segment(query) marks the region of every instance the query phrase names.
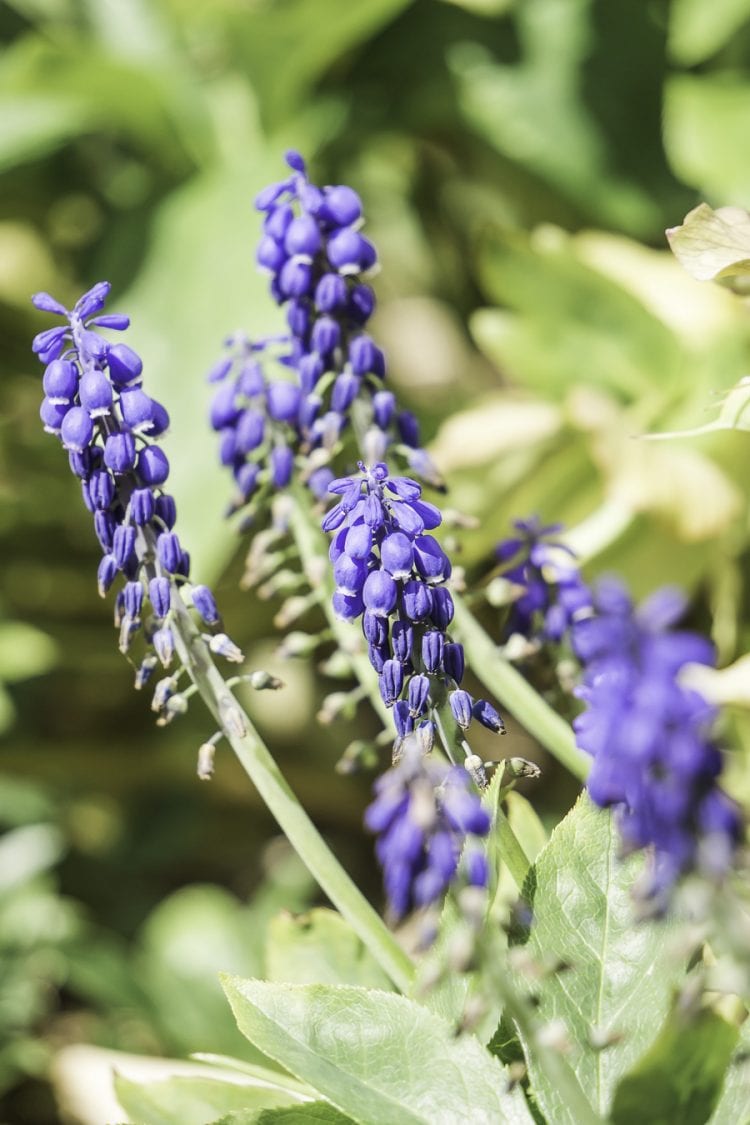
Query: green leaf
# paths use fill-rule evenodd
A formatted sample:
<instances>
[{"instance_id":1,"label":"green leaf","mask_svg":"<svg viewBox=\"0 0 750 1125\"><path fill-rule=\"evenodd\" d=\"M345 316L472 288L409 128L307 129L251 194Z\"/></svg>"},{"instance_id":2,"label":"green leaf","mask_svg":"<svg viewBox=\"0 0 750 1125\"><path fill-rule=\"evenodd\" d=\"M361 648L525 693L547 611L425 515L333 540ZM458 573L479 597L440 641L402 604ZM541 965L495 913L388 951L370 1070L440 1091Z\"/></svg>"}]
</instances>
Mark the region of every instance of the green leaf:
<instances>
[{"instance_id":1,"label":"green leaf","mask_svg":"<svg viewBox=\"0 0 750 1125\"><path fill-rule=\"evenodd\" d=\"M151 1082L137 1082L116 1074L114 1081L117 1098L125 1112L141 1125L203 1125L234 1110L261 1110L266 1108L287 1105L292 1101L292 1096L285 1092L235 1081L223 1081L213 1078L189 1077L177 1077Z\"/></svg>"},{"instance_id":2,"label":"green leaf","mask_svg":"<svg viewBox=\"0 0 750 1125\"><path fill-rule=\"evenodd\" d=\"M725 1080L718 1103L709 1121L709 1125L748 1125L750 1121L750 1020L746 1019L740 1030L739 1039L735 1053L726 1072Z\"/></svg>"},{"instance_id":3,"label":"green leaf","mask_svg":"<svg viewBox=\"0 0 750 1125\"><path fill-rule=\"evenodd\" d=\"M701 196L746 203L750 196L750 171L745 151L748 115L750 111L750 87L744 74L726 69L719 73L694 75L677 75L666 80L664 91L664 143L671 165L678 178L697 189Z\"/></svg>"},{"instance_id":4,"label":"green leaf","mask_svg":"<svg viewBox=\"0 0 750 1125\"><path fill-rule=\"evenodd\" d=\"M365 1125L483 1125L499 1125L507 1121L530 1125L531 1119L520 1091L506 1093L507 1077L501 1065L472 1037L456 1039L450 1025L415 1003L397 995L350 987L296 986L225 977L224 986L241 1030L261 1051L278 1060L297 1077L308 1082L343 1111Z\"/></svg>"},{"instance_id":5,"label":"green leaf","mask_svg":"<svg viewBox=\"0 0 750 1125\"><path fill-rule=\"evenodd\" d=\"M675 381L684 367L682 346L673 331L625 287L585 262L585 248L558 228L546 227L531 237L495 234L480 247L479 267L483 286L492 302L508 307L480 309L470 318L471 331L480 349L514 382L540 392L545 398L563 400L569 396L571 385L596 384L629 400Z\"/></svg>"},{"instance_id":6,"label":"green leaf","mask_svg":"<svg viewBox=\"0 0 750 1125\"><path fill-rule=\"evenodd\" d=\"M541 1022L563 1021L572 1047L568 1059L587 1097L600 1115L606 1116L617 1083L654 1039L668 1011L673 988L685 969L671 945L672 929L665 923L636 923L630 891L643 862L638 856L621 863L617 857L618 839L612 816L595 808L585 793L556 829L531 872L526 889L534 913L526 949L537 961L547 965L551 954L569 968L545 976L539 984L537 1015ZM532 1089L545 1116L556 1125L577 1125L570 1111L536 1063L534 1050L525 1045ZM599 1050L593 1043L611 1036L611 1045Z\"/></svg>"},{"instance_id":7,"label":"green leaf","mask_svg":"<svg viewBox=\"0 0 750 1125\"><path fill-rule=\"evenodd\" d=\"M39 95L20 98L15 93L3 93L0 89L0 115L4 124L0 134L0 173L24 161L41 157L59 147L86 128L91 115L83 99Z\"/></svg>"},{"instance_id":8,"label":"green leaf","mask_svg":"<svg viewBox=\"0 0 750 1125\"><path fill-rule=\"evenodd\" d=\"M648 440L671 440L688 438L722 430L750 430L750 378L745 377L725 394L718 416L714 420L701 426L683 430L661 432L645 435Z\"/></svg>"},{"instance_id":9,"label":"green leaf","mask_svg":"<svg viewBox=\"0 0 750 1125\"><path fill-rule=\"evenodd\" d=\"M262 1110L258 1113L248 1113L241 1111L223 1118L213 1125L350 1125L354 1120L343 1114L328 1102L316 1101L304 1105Z\"/></svg>"},{"instance_id":10,"label":"green leaf","mask_svg":"<svg viewBox=\"0 0 750 1125\"><path fill-rule=\"evenodd\" d=\"M348 984L388 990L393 986L346 921L333 910L318 908L296 918L287 912L277 915L269 924L266 943L266 976L271 980L299 984Z\"/></svg>"},{"instance_id":11,"label":"green leaf","mask_svg":"<svg viewBox=\"0 0 750 1125\"><path fill-rule=\"evenodd\" d=\"M681 265L692 276L700 281L714 280L732 283L734 279L747 279L750 274L750 213L738 207L724 207L714 210L707 203L702 203L688 213L682 224L666 231L670 246Z\"/></svg>"},{"instance_id":12,"label":"green leaf","mask_svg":"<svg viewBox=\"0 0 750 1125\"><path fill-rule=\"evenodd\" d=\"M281 4L265 1L244 9L231 30L252 80L265 124L274 129L300 106L313 84L338 57L368 39L410 4L412 0L357 0L356 5L347 0L319 0L312 5L306 0L285 0Z\"/></svg>"},{"instance_id":13,"label":"green leaf","mask_svg":"<svg viewBox=\"0 0 750 1125\"><path fill-rule=\"evenodd\" d=\"M716 1104L727 1067L738 1036L737 1028L712 1011L706 1010L692 1016L675 1010L652 1047L617 1087L611 1113L612 1125L630 1125L642 1117L646 1106L649 1125L670 1125L677 1120L683 1125L704 1125Z\"/></svg>"},{"instance_id":14,"label":"green leaf","mask_svg":"<svg viewBox=\"0 0 750 1125\"><path fill-rule=\"evenodd\" d=\"M726 44L750 17L750 0L713 0L710 5L703 0L673 0L670 10L669 35L669 45L672 56L683 65L692 66L705 60Z\"/></svg>"}]
</instances>

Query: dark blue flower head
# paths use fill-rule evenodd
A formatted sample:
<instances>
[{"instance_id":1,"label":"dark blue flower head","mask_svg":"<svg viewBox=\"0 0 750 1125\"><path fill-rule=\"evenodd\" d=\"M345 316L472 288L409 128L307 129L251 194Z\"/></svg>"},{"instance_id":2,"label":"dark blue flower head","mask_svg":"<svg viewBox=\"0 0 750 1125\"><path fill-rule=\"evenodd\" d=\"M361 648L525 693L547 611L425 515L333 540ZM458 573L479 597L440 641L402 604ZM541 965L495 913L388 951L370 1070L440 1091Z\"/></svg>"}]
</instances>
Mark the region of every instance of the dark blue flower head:
<instances>
[{"instance_id":1,"label":"dark blue flower head","mask_svg":"<svg viewBox=\"0 0 750 1125\"><path fill-rule=\"evenodd\" d=\"M487 886L488 870L481 839L490 831L491 818L463 767L446 765L424 757L416 738L405 739L403 757L375 783L376 798L366 811L365 823L378 837L376 851L384 873L384 883L390 909L397 921L411 911L437 903L454 880L478 886Z\"/></svg>"},{"instance_id":2,"label":"dark blue flower head","mask_svg":"<svg viewBox=\"0 0 750 1125\"><path fill-rule=\"evenodd\" d=\"M543 526L537 516L524 520L513 521L516 535L500 543L496 549L496 556L503 567L503 577L518 588L518 595L512 603L506 629L508 635L519 634L529 640L560 642L577 614L591 605L591 595L578 570L571 551L555 537L562 529L561 523Z\"/></svg>"},{"instance_id":3,"label":"dark blue flower head","mask_svg":"<svg viewBox=\"0 0 750 1125\"><path fill-rule=\"evenodd\" d=\"M447 700L457 724L465 730L474 718L493 731L503 731L503 724L496 710L482 700L476 705L468 692L460 688L464 667L463 646L450 640L448 631L454 612L453 601L446 584L452 569L448 556L430 532L439 526L443 517L436 506L422 499L422 485L410 478L391 474L386 464L378 461L369 469L361 462L359 476L334 479L328 488L339 500L323 519L323 529L333 534L330 552L336 586L333 603L338 616L349 621L361 618L370 660L379 677L382 698L388 707L392 707L399 740L433 721L433 707Z\"/></svg>"},{"instance_id":4,"label":"dark blue flower head","mask_svg":"<svg viewBox=\"0 0 750 1125\"><path fill-rule=\"evenodd\" d=\"M210 371L209 380L218 384L211 410L211 423L221 436L220 459L233 473L237 487L236 507L262 499L266 490L283 487L292 476L294 456L300 455L298 468L317 496L317 473L336 448L349 422L354 403L361 403L372 460L382 459L388 447L400 453L421 477L439 485L436 469L420 446L418 427L411 414L396 411L394 395L383 389L386 359L366 329L376 301L367 280L378 262L375 248L362 232L362 203L355 191L345 185L318 187L309 181L301 155L290 151L286 156L291 175L261 191L255 205L263 215L263 234L257 250L257 264L270 275L270 294L285 311L287 330L278 335L252 340L238 333L227 341L228 355Z\"/></svg>"},{"instance_id":5,"label":"dark blue flower head","mask_svg":"<svg viewBox=\"0 0 750 1125\"><path fill-rule=\"evenodd\" d=\"M124 584L117 596L116 618L122 652L128 652L136 635L144 636L148 647L135 679L138 686L146 682L158 659L167 667L172 661L175 648L170 623L182 587L189 591L194 608L206 626L218 625L219 617L211 592L204 586L189 587L189 558L173 528L176 517L174 499L163 489L169 474L168 458L155 442L170 424L165 408L142 389L142 360L127 344L112 344L99 333L101 329L121 331L130 325L127 316L101 313L111 288L103 281L87 292L70 311L47 293L36 293L32 302L39 309L64 318L65 323L36 335L32 348L46 366L43 378L44 399L40 411L45 430L55 435L68 452L71 469L81 482L84 502L91 512L103 555L98 571L98 589L103 596L121 574Z\"/></svg>"},{"instance_id":6,"label":"dark blue flower head","mask_svg":"<svg viewBox=\"0 0 750 1125\"><path fill-rule=\"evenodd\" d=\"M673 629L686 608L682 594L670 588L658 591L636 610L625 588L613 578L601 582L595 592L592 613L572 625L572 643L584 670L578 692L587 708L574 722L578 745L594 757L588 784L589 794L598 805L616 807L625 850L653 847L655 860L652 878L644 892L660 905L679 876L695 868L716 876L727 869L742 831L740 812L718 786L723 761L712 734L717 712L704 698L681 682L680 671L688 664L714 664L714 652L709 642L695 633Z\"/></svg>"}]
</instances>

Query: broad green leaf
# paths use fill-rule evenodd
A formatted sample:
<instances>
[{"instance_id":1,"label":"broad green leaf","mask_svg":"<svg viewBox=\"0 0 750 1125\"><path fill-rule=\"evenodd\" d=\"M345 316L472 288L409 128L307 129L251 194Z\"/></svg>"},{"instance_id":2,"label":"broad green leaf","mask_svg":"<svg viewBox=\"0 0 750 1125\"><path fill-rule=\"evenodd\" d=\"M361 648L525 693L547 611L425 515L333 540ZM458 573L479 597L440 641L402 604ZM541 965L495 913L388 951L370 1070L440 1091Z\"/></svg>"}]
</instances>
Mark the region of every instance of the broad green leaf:
<instances>
[{"instance_id":1,"label":"broad green leaf","mask_svg":"<svg viewBox=\"0 0 750 1125\"><path fill-rule=\"evenodd\" d=\"M83 98L64 98L41 94L34 96L28 95L22 98L13 93L4 93L0 88L0 116L3 126L0 132L0 172L26 161L44 156L84 130L90 121L91 113Z\"/></svg>"},{"instance_id":2,"label":"broad green leaf","mask_svg":"<svg viewBox=\"0 0 750 1125\"><path fill-rule=\"evenodd\" d=\"M263 1110L257 1113L240 1111L223 1118L213 1125L350 1125L354 1120L343 1114L328 1102L317 1101L302 1105Z\"/></svg>"},{"instance_id":3,"label":"broad green leaf","mask_svg":"<svg viewBox=\"0 0 750 1125\"><path fill-rule=\"evenodd\" d=\"M488 1125L515 1122L530 1125L531 1119L520 1091L506 1093L507 1077L501 1065L474 1038L456 1038L450 1025L417 1004L397 995L350 987L296 986L224 977L224 986L241 1030L259 1048L364 1125Z\"/></svg>"},{"instance_id":4,"label":"broad green leaf","mask_svg":"<svg viewBox=\"0 0 750 1125\"><path fill-rule=\"evenodd\" d=\"M145 58L142 65L112 57L75 38L64 46L31 34L16 41L0 60L0 97L4 124L6 104L9 108L10 139L5 156L0 141L0 168L18 160L43 153L80 132L120 130L137 146L146 148L170 174L189 172L198 156L204 155L207 143L205 112L191 87L177 75ZM25 152L22 133L24 119L30 128ZM72 128L63 121L61 110L70 115ZM49 123L43 120L48 107Z\"/></svg>"},{"instance_id":5,"label":"broad green leaf","mask_svg":"<svg viewBox=\"0 0 750 1125\"><path fill-rule=\"evenodd\" d=\"M749 1125L750 1121L750 1020L746 1019L740 1030L739 1039L735 1053L727 1069L724 1083L718 1103L709 1121L709 1125Z\"/></svg>"},{"instance_id":6,"label":"broad green leaf","mask_svg":"<svg viewBox=\"0 0 750 1125\"><path fill-rule=\"evenodd\" d=\"M668 1011L673 988L684 972L682 960L673 947L673 932L666 924L636 923L630 891L641 868L640 856L624 862L619 861L617 831L611 815L595 808L585 794L555 830L530 875L526 888L534 916L526 949L536 960L547 964L551 955L570 967L565 971L549 974L539 983L537 1016L541 1022L563 1021L572 1047L567 1058L595 1110L606 1117L617 1082L653 1042ZM536 1063L534 1051L525 1044L532 1089L546 1118L557 1125L576 1125L570 1110ZM612 1042L603 1050L591 1044L610 1037Z\"/></svg>"},{"instance_id":7,"label":"broad green leaf","mask_svg":"<svg viewBox=\"0 0 750 1125\"><path fill-rule=\"evenodd\" d=\"M697 189L701 196L732 201L739 205L750 205L750 170L745 152L748 116L750 112L750 87L744 73L725 69L721 72L702 74L679 74L667 79L664 90L664 143L669 160L676 175L686 183Z\"/></svg>"},{"instance_id":8,"label":"broad green leaf","mask_svg":"<svg viewBox=\"0 0 750 1125\"><path fill-rule=\"evenodd\" d=\"M372 987L387 990L391 988L390 982L346 921L333 910L318 908L298 917L283 912L272 919L268 927L266 943L266 975L269 980L300 984L347 984Z\"/></svg>"},{"instance_id":9,"label":"broad green leaf","mask_svg":"<svg viewBox=\"0 0 750 1125\"><path fill-rule=\"evenodd\" d=\"M236 1071L262 1085L272 1085L296 1095L312 1098L314 1092L309 1086L296 1080L288 1075L235 1057L205 1052L197 1052L190 1056L200 1062L226 1070Z\"/></svg>"},{"instance_id":10,"label":"broad green leaf","mask_svg":"<svg viewBox=\"0 0 750 1125\"><path fill-rule=\"evenodd\" d=\"M595 33L587 0L561 3L556 0L524 0L514 6L514 30L518 46L504 63L484 43L459 40L447 56L455 77L461 109L468 123L511 163L521 165L541 181L550 184L557 198L574 201L585 214L594 214L601 223L635 231L652 225L658 212L645 191L615 173L616 163L607 159L607 148L596 117L589 108L580 79L582 68L597 64L592 60ZM644 55L653 57L655 42L651 24L635 4L621 22L621 36L615 47L622 52L625 35ZM607 94L628 96L629 84L622 82L624 68L613 67L610 62L607 68ZM630 155L630 164L638 164L638 152ZM609 22L616 27L617 16Z\"/></svg>"},{"instance_id":11,"label":"broad green leaf","mask_svg":"<svg viewBox=\"0 0 750 1125\"><path fill-rule=\"evenodd\" d=\"M744 377L738 384L729 390L725 396L718 415L714 420L701 426L684 430L662 432L644 435L649 440L667 440L688 438L722 430L736 429L745 431L750 430L750 378Z\"/></svg>"},{"instance_id":12,"label":"broad green leaf","mask_svg":"<svg viewBox=\"0 0 750 1125\"><path fill-rule=\"evenodd\" d=\"M159 1022L166 1030L170 1041L188 1050L212 1050L234 1055L247 1055L246 1045L237 1033L218 983L217 974L222 971L253 973L262 971L263 920L257 918L252 910L224 889L214 885L194 885L182 889L164 900L149 916L141 932L140 949L137 955L138 976L157 1010Z\"/></svg>"},{"instance_id":13,"label":"broad green leaf","mask_svg":"<svg viewBox=\"0 0 750 1125\"><path fill-rule=\"evenodd\" d=\"M680 263L690 275L700 281L728 281L750 277L750 213L738 207L724 207L714 210L707 203L702 203L688 213L682 224L667 231L667 237L671 248Z\"/></svg>"},{"instance_id":14,"label":"broad green leaf","mask_svg":"<svg viewBox=\"0 0 750 1125\"><path fill-rule=\"evenodd\" d=\"M738 1036L737 1028L708 1009L693 1016L675 1010L671 1014L669 1020L648 1052L622 1080L616 1089L611 1115L612 1125L629 1125L642 1118L646 1107L649 1125L670 1125L677 1120L683 1125L704 1125L716 1104L728 1064Z\"/></svg>"},{"instance_id":15,"label":"broad green leaf","mask_svg":"<svg viewBox=\"0 0 750 1125\"><path fill-rule=\"evenodd\" d=\"M241 9L241 19L235 21L232 29L236 46L247 66L265 123L273 129L281 124L301 104L312 85L341 54L354 48L374 34L410 4L412 0L359 0L354 4L347 0L319 0L314 4L301 0L287 0L281 5L266 1Z\"/></svg>"},{"instance_id":16,"label":"broad green leaf","mask_svg":"<svg viewBox=\"0 0 750 1125\"><path fill-rule=\"evenodd\" d=\"M114 1081L117 1098L124 1110L140 1125L204 1125L234 1110L258 1110L289 1104L293 1099L289 1093L236 1081L222 1081L214 1078L178 1077L149 1082L137 1082L117 1074Z\"/></svg>"},{"instance_id":17,"label":"broad green leaf","mask_svg":"<svg viewBox=\"0 0 750 1125\"><path fill-rule=\"evenodd\" d=\"M480 309L470 320L471 331L480 349L515 382L544 394L549 399L564 399L576 384L599 385L629 400L675 380L683 370L682 345L673 332L631 292L582 260L576 241L557 228L545 227L526 239L516 235L495 235L480 248L479 266L482 283L489 298L506 309Z\"/></svg>"},{"instance_id":18,"label":"broad green leaf","mask_svg":"<svg viewBox=\"0 0 750 1125\"><path fill-rule=\"evenodd\" d=\"M709 5L703 0L673 0L670 8L669 23L669 48L674 59L686 66L692 66L705 60L726 44L745 22L750 19L750 0L713 0Z\"/></svg>"}]
</instances>

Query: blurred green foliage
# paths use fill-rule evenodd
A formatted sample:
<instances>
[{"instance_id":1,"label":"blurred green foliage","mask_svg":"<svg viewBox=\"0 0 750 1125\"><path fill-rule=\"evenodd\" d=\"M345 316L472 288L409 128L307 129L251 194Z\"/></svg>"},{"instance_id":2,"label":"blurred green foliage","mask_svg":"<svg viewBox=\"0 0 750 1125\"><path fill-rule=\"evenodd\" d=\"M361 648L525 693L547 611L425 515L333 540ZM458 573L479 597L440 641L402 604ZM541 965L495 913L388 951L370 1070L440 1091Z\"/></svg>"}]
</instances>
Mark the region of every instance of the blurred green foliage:
<instances>
[{"instance_id":1,"label":"blurred green foliage","mask_svg":"<svg viewBox=\"0 0 750 1125\"><path fill-rule=\"evenodd\" d=\"M285 146L302 149L322 182L351 182L361 191L383 264L376 329L387 348L394 386L423 419L452 486L451 504L480 517L482 527L457 541L471 580L487 571L489 551L513 517L533 512L566 522L591 571L622 570L639 594L676 579L694 594L694 624L712 631L725 661L748 649L746 437L722 433L668 446L632 441L637 433L700 425L712 398L747 373L750 321L740 300L685 277L666 249L663 233L700 200L750 207L750 164L744 151L750 107L750 0L357 0L10 0L0 8L0 326L4 340L1 409L0 725L4 727L0 908L0 1084L4 1092L0 1119L42 1125L57 1118L45 1076L51 1052L79 1040L141 1052L244 1051L211 976L214 967L248 975L263 969L262 934L277 906L302 909L312 889L279 858L260 862L274 827L237 769L219 752L216 780L205 788L194 781L195 753L211 726L199 712L158 733L114 643L109 608L94 597L97 545L60 451L38 426L39 378L27 341L42 325L27 296L42 287L67 300L101 277L110 278L134 324L130 342L143 354L152 392L167 403L174 420L168 446L182 530L201 578L215 583L232 636L288 683L285 700L265 699L258 719L299 794L354 874L378 896L370 845L358 828L369 782L330 773L349 738L378 728L363 711L359 723L317 729L311 718L332 683L306 665L285 666L274 657L273 609L237 591L240 561L217 499L228 494L204 420L208 392L202 379L228 331L268 329L276 317L253 266L253 193L278 175ZM533 800L554 819L575 791L551 764ZM732 771L738 793L747 791L745 759L738 751ZM738 711L731 728L739 747L748 723ZM510 728L521 747L523 715Z\"/></svg>"}]
</instances>

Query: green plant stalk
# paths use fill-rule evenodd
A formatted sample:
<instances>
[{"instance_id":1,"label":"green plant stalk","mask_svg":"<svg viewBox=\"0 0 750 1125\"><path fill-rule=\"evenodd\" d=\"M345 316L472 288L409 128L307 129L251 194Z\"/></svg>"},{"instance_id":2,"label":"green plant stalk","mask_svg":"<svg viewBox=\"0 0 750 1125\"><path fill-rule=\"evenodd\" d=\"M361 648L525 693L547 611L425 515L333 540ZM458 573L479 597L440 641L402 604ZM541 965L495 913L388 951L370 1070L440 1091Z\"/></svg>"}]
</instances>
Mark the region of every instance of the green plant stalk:
<instances>
[{"instance_id":1,"label":"green plant stalk","mask_svg":"<svg viewBox=\"0 0 750 1125\"><path fill-rule=\"evenodd\" d=\"M495 644L466 607L460 597L454 594L455 614L453 627L465 650L467 661L473 672L507 710L511 712L538 741L579 780L585 781L591 765L587 756L577 748L571 728L541 697L499 652Z\"/></svg>"},{"instance_id":2,"label":"green plant stalk","mask_svg":"<svg viewBox=\"0 0 750 1125\"><path fill-rule=\"evenodd\" d=\"M302 807L249 718L233 696L213 661L211 654L179 596L175 594L172 599L171 618L178 655L249 777L293 847L327 896L348 922L395 985L405 994L411 989L415 975L415 966L379 916L341 866Z\"/></svg>"}]
</instances>

